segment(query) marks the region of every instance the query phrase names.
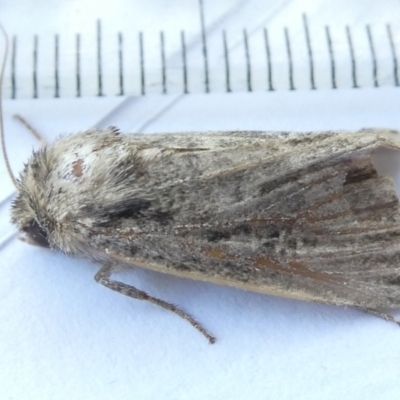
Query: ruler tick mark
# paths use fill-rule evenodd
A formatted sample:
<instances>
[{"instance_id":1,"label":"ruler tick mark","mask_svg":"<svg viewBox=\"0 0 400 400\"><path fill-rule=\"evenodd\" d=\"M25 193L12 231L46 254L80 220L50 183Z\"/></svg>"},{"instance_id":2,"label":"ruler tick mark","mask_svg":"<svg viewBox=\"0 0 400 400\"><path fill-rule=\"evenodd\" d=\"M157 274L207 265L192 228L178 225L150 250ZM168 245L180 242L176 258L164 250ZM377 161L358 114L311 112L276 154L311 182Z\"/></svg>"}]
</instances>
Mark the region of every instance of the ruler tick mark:
<instances>
[{"instance_id":1,"label":"ruler tick mark","mask_svg":"<svg viewBox=\"0 0 400 400\"><path fill-rule=\"evenodd\" d=\"M353 46L351 34L349 26L346 26L346 33L350 54L351 60L352 74L353 88L358 88L357 80L356 61Z\"/></svg>"},{"instance_id":2,"label":"ruler tick mark","mask_svg":"<svg viewBox=\"0 0 400 400\"><path fill-rule=\"evenodd\" d=\"M243 32L243 36L245 52L246 62L246 67L247 85L247 89L250 93L252 90L252 85L251 66L250 52L249 50L248 37L246 29L244 29Z\"/></svg>"},{"instance_id":3,"label":"ruler tick mark","mask_svg":"<svg viewBox=\"0 0 400 400\"><path fill-rule=\"evenodd\" d=\"M16 50L17 44L17 39L15 35L14 34L12 42L11 57L11 98L14 99L16 98L16 54L17 48Z\"/></svg>"},{"instance_id":4,"label":"ruler tick mark","mask_svg":"<svg viewBox=\"0 0 400 400\"><path fill-rule=\"evenodd\" d=\"M181 31L181 46L182 54L183 74L183 82L184 88L183 92L186 94L188 94L188 80L187 67L186 52L185 35L184 31Z\"/></svg>"},{"instance_id":5,"label":"ruler tick mark","mask_svg":"<svg viewBox=\"0 0 400 400\"><path fill-rule=\"evenodd\" d=\"M118 54L119 74L119 96L123 96L124 94L124 81L123 60L123 37L121 32L119 32L118 35Z\"/></svg>"},{"instance_id":6,"label":"ruler tick mark","mask_svg":"<svg viewBox=\"0 0 400 400\"><path fill-rule=\"evenodd\" d=\"M102 52L101 54L102 46L101 23L101 21L97 20L97 62L98 82L98 95L99 97L103 96L102 77Z\"/></svg>"},{"instance_id":7,"label":"ruler tick mark","mask_svg":"<svg viewBox=\"0 0 400 400\"><path fill-rule=\"evenodd\" d=\"M38 86L37 73L38 53L38 36L34 34L34 41L33 60L33 98L38 98Z\"/></svg>"},{"instance_id":8,"label":"ruler tick mark","mask_svg":"<svg viewBox=\"0 0 400 400\"><path fill-rule=\"evenodd\" d=\"M392 34L391 27L388 23L387 25L387 32L393 61L393 70L394 82L394 86L399 86L398 67L398 63L397 58L396 49Z\"/></svg>"},{"instance_id":9,"label":"ruler tick mark","mask_svg":"<svg viewBox=\"0 0 400 400\"><path fill-rule=\"evenodd\" d=\"M76 34L76 72L75 70L76 76L76 97L80 97L81 95L81 78L80 73L81 75L80 68L80 34Z\"/></svg>"},{"instance_id":10,"label":"ruler tick mark","mask_svg":"<svg viewBox=\"0 0 400 400\"><path fill-rule=\"evenodd\" d=\"M55 99L60 97L59 92L59 36L57 33L54 38L54 44L55 48L54 49L54 63L55 68L54 73L54 85L55 85L54 89L55 89L54 95Z\"/></svg>"},{"instance_id":11,"label":"ruler tick mark","mask_svg":"<svg viewBox=\"0 0 400 400\"><path fill-rule=\"evenodd\" d=\"M165 94L167 93L166 71L166 65L165 50L164 33L162 30L160 33L160 40L161 60L161 66L162 72L161 70L162 78L162 93Z\"/></svg>"},{"instance_id":12,"label":"ruler tick mark","mask_svg":"<svg viewBox=\"0 0 400 400\"><path fill-rule=\"evenodd\" d=\"M295 90L294 84L293 71L293 66L291 50L289 34L288 30L285 26L284 30L286 46L287 54L288 58L289 76L289 89L291 90Z\"/></svg>"},{"instance_id":13,"label":"ruler tick mark","mask_svg":"<svg viewBox=\"0 0 400 400\"><path fill-rule=\"evenodd\" d=\"M139 42L140 62L140 67L141 77L140 75L141 83L141 94L144 95L145 95L145 69L144 62L145 64L144 57L144 50L143 37L143 33L141 32L139 32Z\"/></svg>"},{"instance_id":14,"label":"ruler tick mark","mask_svg":"<svg viewBox=\"0 0 400 400\"><path fill-rule=\"evenodd\" d=\"M267 62L267 70L268 88L269 92L274 90L273 84L272 71L272 64L270 48L269 43L268 32L266 28L265 27L263 31L264 33L264 39L265 47Z\"/></svg>"},{"instance_id":15,"label":"ruler tick mark","mask_svg":"<svg viewBox=\"0 0 400 400\"><path fill-rule=\"evenodd\" d=\"M229 53L227 42L227 39L225 30L224 29L222 33L223 39L224 56L225 64L225 70L226 92L231 92L230 73Z\"/></svg>"},{"instance_id":16,"label":"ruler tick mark","mask_svg":"<svg viewBox=\"0 0 400 400\"><path fill-rule=\"evenodd\" d=\"M334 55L333 46L330 34L329 26L325 26L325 30L326 34L328 49L330 59L331 73L331 80L332 88L335 89L337 88L336 79L336 72Z\"/></svg>"},{"instance_id":17,"label":"ruler tick mark","mask_svg":"<svg viewBox=\"0 0 400 400\"><path fill-rule=\"evenodd\" d=\"M308 55L309 60L310 76L310 81L311 89L314 90L316 89L314 77L314 67L313 56L310 37L308 26L308 24L306 14L303 14L303 22L306 40Z\"/></svg>"},{"instance_id":18,"label":"ruler tick mark","mask_svg":"<svg viewBox=\"0 0 400 400\"><path fill-rule=\"evenodd\" d=\"M200 19L201 25L202 50L204 63L204 77L205 93L209 93L210 89L209 88L209 79L208 58L207 46L206 37L206 33L204 17L204 7L203 0L199 0Z\"/></svg>"},{"instance_id":19,"label":"ruler tick mark","mask_svg":"<svg viewBox=\"0 0 400 400\"><path fill-rule=\"evenodd\" d=\"M371 54L373 69L373 75L374 87L378 87L379 86L378 81L378 68L376 55L373 41L372 32L369 25L367 25L366 28L369 45Z\"/></svg>"}]
</instances>

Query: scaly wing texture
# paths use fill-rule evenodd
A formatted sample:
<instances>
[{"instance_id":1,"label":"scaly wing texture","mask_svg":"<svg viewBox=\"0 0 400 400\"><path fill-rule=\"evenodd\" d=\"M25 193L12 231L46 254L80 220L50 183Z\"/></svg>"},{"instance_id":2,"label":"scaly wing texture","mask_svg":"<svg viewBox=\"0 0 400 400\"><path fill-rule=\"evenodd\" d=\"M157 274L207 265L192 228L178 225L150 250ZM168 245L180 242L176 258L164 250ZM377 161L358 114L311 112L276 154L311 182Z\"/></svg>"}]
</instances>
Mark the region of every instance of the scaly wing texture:
<instances>
[{"instance_id":1,"label":"scaly wing texture","mask_svg":"<svg viewBox=\"0 0 400 400\"><path fill-rule=\"evenodd\" d=\"M228 134L135 136L126 139L138 149L135 179L125 177L126 192L123 201L83 208L76 217L76 222L89 219L96 222L90 228L90 239L94 247L105 249L101 257L124 263L138 265L168 273L228 284L251 290L314 301L372 308L400 306L400 220L399 203L392 179L378 176L370 161L370 152L380 146L398 147L387 138L388 131L363 131L350 134L330 132L314 135L285 135L269 136L262 133L236 133ZM95 192L91 201L96 202Z\"/></svg>"}]
</instances>

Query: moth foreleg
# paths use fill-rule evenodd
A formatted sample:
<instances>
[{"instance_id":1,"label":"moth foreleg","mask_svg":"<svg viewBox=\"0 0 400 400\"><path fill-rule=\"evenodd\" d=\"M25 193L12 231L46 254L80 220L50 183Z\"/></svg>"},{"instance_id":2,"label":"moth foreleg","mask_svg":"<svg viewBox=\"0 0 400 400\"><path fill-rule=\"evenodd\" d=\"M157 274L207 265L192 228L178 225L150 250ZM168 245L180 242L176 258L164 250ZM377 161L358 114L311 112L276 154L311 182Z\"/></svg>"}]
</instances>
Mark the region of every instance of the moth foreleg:
<instances>
[{"instance_id":1,"label":"moth foreleg","mask_svg":"<svg viewBox=\"0 0 400 400\"><path fill-rule=\"evenodd\" d=\"M173 312L187 321L207 338L212 345L215 341L215 338L209 334L209 332L202 327L193 317L176 307L175 305L149 295L145 292L134 287L121 282L110 279L113 265L111 264L105 264L97 273L95 276L96 281L110 289L135 299L148 301L163 308Z\"/></svg>"},{"instance_id":2,"label":"moth foreleg","mask_svg":"<svg viewBox=\"0 0 400 400\"><path fill-rule=\"evenodd\" d=\"M392 315L381 312L375 309L360 307L352 307L360 311L376 316L390 322L393 322L400 326L400 320L397 319L392 316Z\"/></svg>"}]
</instances>

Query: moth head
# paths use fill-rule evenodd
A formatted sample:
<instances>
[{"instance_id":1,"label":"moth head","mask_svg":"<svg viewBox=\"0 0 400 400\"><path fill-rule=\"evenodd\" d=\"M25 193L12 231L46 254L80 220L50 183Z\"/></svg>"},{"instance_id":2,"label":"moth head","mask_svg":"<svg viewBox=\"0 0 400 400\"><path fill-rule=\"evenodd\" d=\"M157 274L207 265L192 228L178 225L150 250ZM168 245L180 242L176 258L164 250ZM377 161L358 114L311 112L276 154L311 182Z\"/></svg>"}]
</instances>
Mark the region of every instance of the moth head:
<instances>
[{"instance_id":1,"label":"moth head","mask_svg":"<svg viewBox=\"0 0 400 400\"><path fill-rule=\"evenodd\" d=\"M48 240L48 236L47 232L43 229L35 219L32 219L21 228L26 233L26 240L28 243L42 247L49 248L50 246Z\"/></svg>"},{"instance_id":2,"label":"moth head","mask_svg":"<svg viewBox=\"0 0 400 400\"><path fill-rule=\"evenodd\" d=\"M46 148L34 153L26 165L18 180L16 179L17 195L12 204L11 213L11 217L12 223L16 224L20 232L24 233L27 242L38 246L47 248L51 247L49 240L51 223L48 217L48 206L49 190L47 182L48 170L46 163Z\"/></svg>"},{"instance_id":3,"label":"moth head","mask_svg":"<svg viewBox=\"0 0 400 400\"><path fill-rule=\"evenodd\" d=\"M12 222L17 225L20 232L24 233L24 240L30 244L46 248L50 248L49 238L49 234L48 230L43 222L37 216L34 210L30 209L22 208L21 209L20 204L24 202L25 198L23 200L19 194L17 198L13 204L11 213L12 215Z\"/></svg>"}]
</instances>

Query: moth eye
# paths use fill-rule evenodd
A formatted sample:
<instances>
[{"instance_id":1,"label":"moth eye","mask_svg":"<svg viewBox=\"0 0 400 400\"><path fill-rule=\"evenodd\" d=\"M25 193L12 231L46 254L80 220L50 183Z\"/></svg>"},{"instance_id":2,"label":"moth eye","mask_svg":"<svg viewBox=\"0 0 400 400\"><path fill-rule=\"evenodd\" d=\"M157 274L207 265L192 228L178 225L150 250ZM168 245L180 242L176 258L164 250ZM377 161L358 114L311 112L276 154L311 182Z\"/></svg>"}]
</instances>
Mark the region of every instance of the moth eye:
<instances>
[{"instance_id":1,"label":"moth eye","mask_svg":"<svg viewBox=\"0 0 400 400\"><path fill-rule=\"evenodd\" d=\"M29 237L33 242L39 246L47 248L51 247L50 246L48 240L48 236L47 234L34 219L22 228L22 229Z\"/></svg>"}]
</instances>

